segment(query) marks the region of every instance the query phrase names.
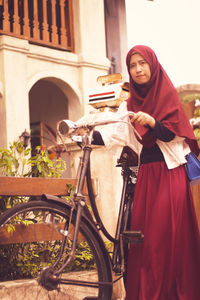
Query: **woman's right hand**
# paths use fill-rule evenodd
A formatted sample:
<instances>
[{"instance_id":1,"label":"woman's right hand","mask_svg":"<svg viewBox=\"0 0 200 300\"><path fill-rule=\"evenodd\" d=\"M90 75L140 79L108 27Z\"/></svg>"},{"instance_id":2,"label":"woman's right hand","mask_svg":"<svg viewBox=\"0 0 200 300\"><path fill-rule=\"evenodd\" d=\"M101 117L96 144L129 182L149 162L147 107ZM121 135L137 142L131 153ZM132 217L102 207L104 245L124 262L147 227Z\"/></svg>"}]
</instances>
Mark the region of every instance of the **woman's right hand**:
<instances>
[{"instance_id":1,"label":"woman's right hand","mask_svg":"<svg viewBox=\"0 0 200 300\"><path fill-rule=\"evenodd\" d=\"M144 112L140 111L136 113L135 113L133 117L131 118L131 122L133 123L137 123L142 126L147 126L147 125L151 127L152 128L154 128L156 123L155 119L150 115Z\"/></svg>"}]
</instances>

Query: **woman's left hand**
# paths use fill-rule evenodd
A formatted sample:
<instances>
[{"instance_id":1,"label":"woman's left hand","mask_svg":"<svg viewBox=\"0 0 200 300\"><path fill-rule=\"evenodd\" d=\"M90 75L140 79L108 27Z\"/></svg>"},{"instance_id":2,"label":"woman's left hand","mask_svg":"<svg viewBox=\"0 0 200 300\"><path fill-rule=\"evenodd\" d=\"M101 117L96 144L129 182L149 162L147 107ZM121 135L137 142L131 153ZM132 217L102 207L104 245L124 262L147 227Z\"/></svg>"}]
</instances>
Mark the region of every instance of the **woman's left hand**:
<instances>
[{"instance_id":1,"label":"woman's left hand","mask_svg":"<svg viewBox=\"0 0 200 300\"><path fill-rule=\"evenodd\" d=\"M149 125L152 128L154 128L156 122L154 118L148 114L144 112L140 111L136 113L135 114L131 119L131 122L135 122L141 125L141 126L145 126Z\"/></svg>"}]
</instances>

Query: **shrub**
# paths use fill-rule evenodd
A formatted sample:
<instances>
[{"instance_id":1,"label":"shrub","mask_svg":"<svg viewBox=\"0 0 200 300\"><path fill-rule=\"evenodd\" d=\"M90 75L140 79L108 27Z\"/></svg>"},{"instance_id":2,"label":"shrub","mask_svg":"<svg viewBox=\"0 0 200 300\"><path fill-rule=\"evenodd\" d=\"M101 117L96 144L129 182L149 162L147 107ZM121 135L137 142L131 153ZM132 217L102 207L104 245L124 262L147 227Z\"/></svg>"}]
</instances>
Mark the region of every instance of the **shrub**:
<instances>
[{"instance_id":1,"label":"shrub","mask_svg":"<svg viewBox=\"0 0 200 300\"><path fill-rule=\"evenodd\" d=\"M23 146L23 142L19 141L15 142L11 144L8 149L0 148L0 169L2 174L6 176L23 177L52 177L57 178L61 177L62 173L66 168L66 164L64 160L60 158L51 159L47 150L42 146L37 146L35 149L35 155L31 157L31 151L32 151L30 147L26 148ZM27 200L27 197L0 197L0 210L1 212L8 208Z\"/></svg>"}]
</instances>

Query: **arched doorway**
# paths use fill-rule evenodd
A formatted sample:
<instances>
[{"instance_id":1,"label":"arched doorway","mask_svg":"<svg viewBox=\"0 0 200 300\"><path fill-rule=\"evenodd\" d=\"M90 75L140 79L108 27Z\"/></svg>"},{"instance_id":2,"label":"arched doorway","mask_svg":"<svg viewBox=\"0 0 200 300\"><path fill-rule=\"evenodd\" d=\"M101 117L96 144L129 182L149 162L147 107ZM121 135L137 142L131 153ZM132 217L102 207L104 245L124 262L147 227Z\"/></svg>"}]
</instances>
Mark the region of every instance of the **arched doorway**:
<instances>
[{"instance_id":1,"label":"arched doorway","mask_svg":"<svg viewBox=\"0 0 200 300\"><path fill-rule=\"evenodd\" d=\"M55 84L46 80L38 80L32 88L29 93L30 122L30 126L32 135L32 144L37 145L42 144L46 146L51 146L55 141L56 124L59 120L68 118L68 99L59 87ZM40 133L40 136L37 134Z\"/></svg>"},{"instance_id":2,"label":"arched doorway","mask_svg":"<svg viewBox=\"0 0 200 300\"><path fill-rule=\"evenodd\" d=\"M56 133L56 126L58 121L69 118L72 119L73 114L75 119L79 118L81 113L80 104L77 96L70 86L61 80L53 77L43 78L37 81L32 87L29 92L29 110L30 118L31 140L31 146L33 150L37 145L42 145L50 151L55 148L57 144ZM68 166L70 165L69 160L69 156L65 154L62 154L62 158L66 160ZM68 168L64 175L66 177L71 177L70 167Z\"/></svg>"}]
</instances>

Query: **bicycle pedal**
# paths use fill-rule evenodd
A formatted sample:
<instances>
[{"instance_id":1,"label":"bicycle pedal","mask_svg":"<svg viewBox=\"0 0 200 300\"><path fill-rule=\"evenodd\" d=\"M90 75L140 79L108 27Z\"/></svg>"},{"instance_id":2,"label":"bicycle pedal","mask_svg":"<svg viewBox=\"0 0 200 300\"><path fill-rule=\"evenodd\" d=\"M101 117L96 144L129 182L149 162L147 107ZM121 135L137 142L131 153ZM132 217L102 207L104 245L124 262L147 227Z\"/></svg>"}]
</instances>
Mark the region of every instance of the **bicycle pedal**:
<instances>
[{"instance_id":1,"label":"bicycle pedal","mask_svg":"<svg viewBox=\"0 0 200 300\"><path fill-rule=\"evenodd\" d=\"M124 231L122 234L122 236L125 241L125 242L130 243L142 243L144 239L144 236L142 232L140 231Z\"/></svg>"}]
</instances>

